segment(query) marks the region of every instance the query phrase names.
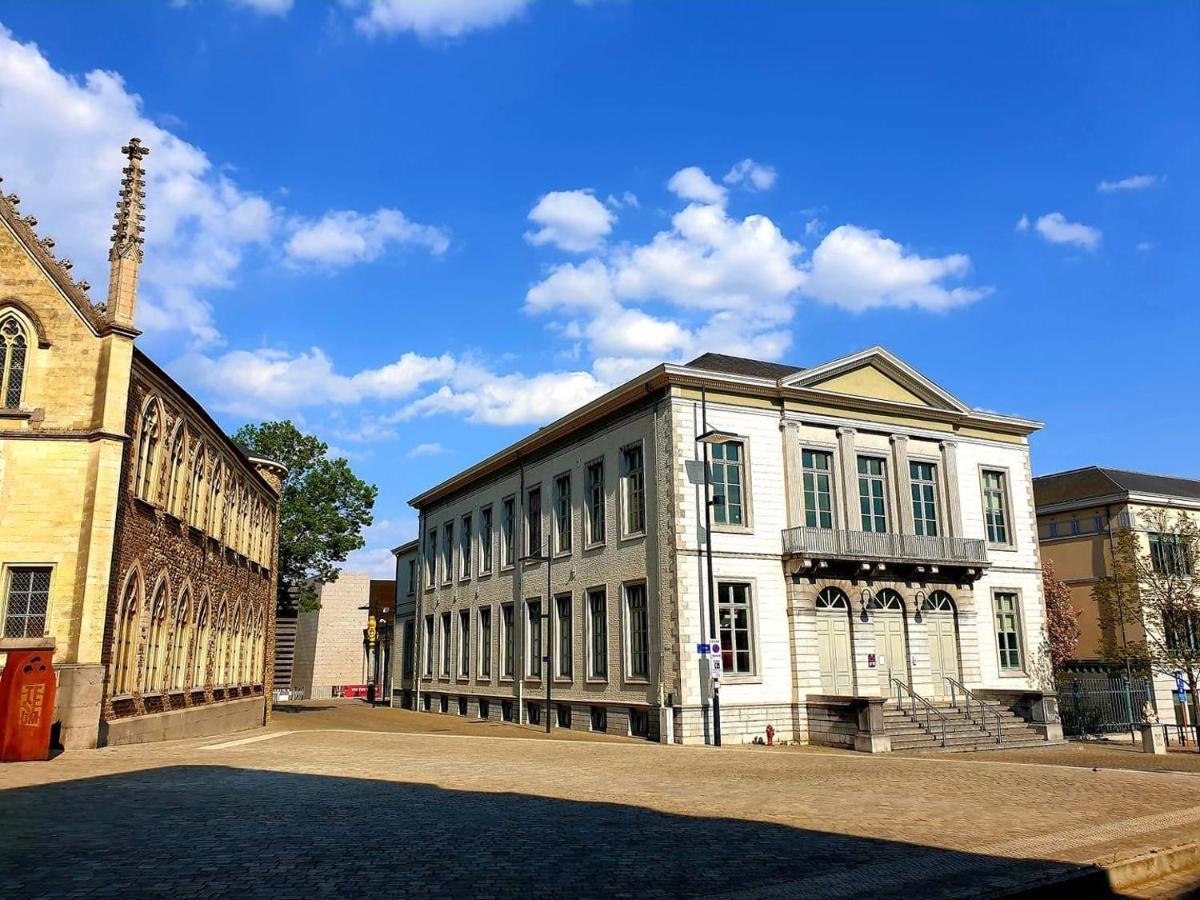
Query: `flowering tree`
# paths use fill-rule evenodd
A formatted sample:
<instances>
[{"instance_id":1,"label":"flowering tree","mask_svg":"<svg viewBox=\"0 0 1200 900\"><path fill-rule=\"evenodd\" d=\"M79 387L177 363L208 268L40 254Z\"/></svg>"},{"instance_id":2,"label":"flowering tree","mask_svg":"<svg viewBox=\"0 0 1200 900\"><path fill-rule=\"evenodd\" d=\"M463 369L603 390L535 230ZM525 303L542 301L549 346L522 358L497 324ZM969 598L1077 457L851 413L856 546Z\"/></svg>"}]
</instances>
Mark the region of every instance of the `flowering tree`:
<instances>
[{"instance_id":1,"label":"flowering tree","mask_svg":"<svg viewBox=\"0 0 1200 900\"><path fill-rule=\"evenodd\" d=\"M1059 671L1065 662L1073 658L1078 644L1080 633L1077 622L1082 612L1072 605L1069 588L1064 583L1056 578L1053 562L1045 560L1042 568L1043 588L1046 610L1046 623L1050 658L1054 670Z\"/></svg>"}]
</instances>

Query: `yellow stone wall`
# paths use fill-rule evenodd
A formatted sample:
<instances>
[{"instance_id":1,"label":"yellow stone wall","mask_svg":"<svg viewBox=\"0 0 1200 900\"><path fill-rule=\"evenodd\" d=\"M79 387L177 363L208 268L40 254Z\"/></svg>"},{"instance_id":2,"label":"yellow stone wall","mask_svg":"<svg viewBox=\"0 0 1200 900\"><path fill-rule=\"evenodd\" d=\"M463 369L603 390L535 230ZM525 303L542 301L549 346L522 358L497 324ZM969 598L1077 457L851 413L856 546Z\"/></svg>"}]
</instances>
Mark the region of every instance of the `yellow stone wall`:
<instances>
[{"instance_id":1,"label":"yellow stone wall","mask_svg":"<svg viewBox=\"0 0 1200 900\"><path fill-rule=\"evenodd\" d=\"M26 368L26 380L19 410L0 410L0 560L7 589L7 567L24 563L53 567L47 630L56 639L55 663L100 663L110 575L133 338L117 333L100 334L72 304L4 220L0 219L0 315L12 308L21 316L32 338Z\"/></svg>"}]
</instances>

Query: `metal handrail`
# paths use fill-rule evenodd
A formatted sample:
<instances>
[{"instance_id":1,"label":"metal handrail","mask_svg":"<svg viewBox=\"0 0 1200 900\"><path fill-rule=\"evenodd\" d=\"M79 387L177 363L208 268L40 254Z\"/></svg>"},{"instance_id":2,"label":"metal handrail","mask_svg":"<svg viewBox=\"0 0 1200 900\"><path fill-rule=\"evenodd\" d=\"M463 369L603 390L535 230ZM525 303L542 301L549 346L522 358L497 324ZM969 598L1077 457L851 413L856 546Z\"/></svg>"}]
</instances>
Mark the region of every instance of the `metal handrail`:
<instances>
[{"instance_id":1,"label":"metal handrail","mask_svg":"<svg viewBox=\"0 0 1200 900\"><path fill-rule=\"evenodd\" d=\"M911 707L908 714L916 724L921 725L918 719L917 707L918 701L923 707L925 722L924 727L926 732L932 734L932 721L934 716L940 721L941 735L941 745L944 749L947 745L947 719L941 712L936 709L930 701L916 693L905 683L898 678L891 676L890 681L896 688L895 692L897 704L903 712L905 705L903 693L907 693L910 697Z\"/></svg>"},{"instance_id":2,"label":"metal handrail","mask_svg":"<svg viewBox=\"0 0 1200 900\"><path fill-rule=\"evenodd\" d=\"M977 697L958 680L949 676L944 676L950 685L951 693L951 704L954 708L958 709L957 693L961 692L964 696L965 702L965 714L968 719L979 727L985 734L987 733L986 716L991 715L996 718L996 744L1002 744L1003 740L1002 722L1003 718L999 708L989 704ZM980 712L978 721L971 713L971 703L978 704Z\"/></svg>"},{"instance_id":3,"label":"metal handrail","mask_svg":"<svg viewBox=\"0 0 1200 900\"><path fill-rule=\"evenodd\" d=\"M851 558L925 561L933 563L948 562L972 565L985 565L988 561L984 540L955 537L914 535L885 532L880 533L798 526L782 530L783 551L787 554L805 554Z\"/></svg>"}]
</instances>

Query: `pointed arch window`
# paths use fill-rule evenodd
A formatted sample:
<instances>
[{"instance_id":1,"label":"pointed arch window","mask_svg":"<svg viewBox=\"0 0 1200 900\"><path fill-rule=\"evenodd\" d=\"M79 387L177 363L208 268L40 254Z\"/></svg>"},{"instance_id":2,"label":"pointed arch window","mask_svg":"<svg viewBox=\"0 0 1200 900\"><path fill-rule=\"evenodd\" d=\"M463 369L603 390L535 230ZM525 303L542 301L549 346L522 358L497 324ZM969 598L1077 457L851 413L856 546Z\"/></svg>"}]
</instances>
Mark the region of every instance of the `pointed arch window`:
<instances>
[{"instance_id":1,"label":"pointed arch window","mask_svg":"<svg viewBox=\"0 0 1200 900\"><path fill-rule=\"evenodd\" d=\"M220 539L221 534L221 522L223 510L222 495L224 473L222 464L214 460L213 468L211 494L208 503L208 520L206 530L210 536Z\"/></svg>"},{"instance_id":2,"label":"pointed arch window","mask_svg":"<svg viewBox=\"0 0 1200 900\"><path fill-rule=\"evenodd\" d=\"M0 319L0 398L5 409L16 409L20 407L24 383L29 340L27 332L22 323L16 316L10 313Z\"/></svg>"},{"instance_id":3,"label":"pointed arch window","mask_svg":"<svg viewBox=\"0 0 1200 900\"><path fill-rule=\"evenodd\" d=\"M203 688L207 682L207 666L210 653L211 634L210 619L210 602L206 596L201 602L195 619L194 642L191 657L191 673L189 681L192 688Z\"/></svg>"},{"instance_id":4,"label":"pointed arch window","mask_svg":"<svg viewBox=\"0 0 1200 900\"><path fill-rule=\"evenodd\" d=\"M156 500L157 475L159 467L159 450L162 428L161 415L157 401L152 397L145 405L140 422L136 471L135 476L135 495L150 503Z\"/></svg>"},{"instance_id":5,"label":"pointed arch window","mask_svg":"<svg viewBox=\"0 0 1200 900\"><path fill-rule=\"evenodd\" d=\"M172 644L170 654L171 668L170 689L181 690L185 688L189 671L188 658L192 643L191 597L189 589L184 588L177 603L172 622Z\"/></svg>"},{"instance_id":6,"label":"pointed arch window","mask_svg":"<svg viewBox=\"0 0 1200 900\"><path fill-rule=\"evenodd\" d=\"M204 514L204 504L207 494L207 454L202 444L198 444L193 461L188 512L189 521L194 527L203 529L205 523Z\"/></svg>"},{"instance_id":7,"label":"pointed arch window","mask_svg":"<svg viewBox=\"0 0 1200 900\"><path fill-rule=\"evenodd\" d=\"M186 473L187 429L181 417L173 433L168 456L169 462L166 508L172 515L182 516L184 494L187 488Z\"/></svg>"},{"instance_id":8,"label":"pointed arch window","mask_svg":"<svg viewBox=\"0 0 1200 900\"><path fill-rule=\"evenodd\" d=\"M228 610L224 601L219 608L215 624L215 656L213 662L213 672L212 681L214 685L225 683L225 673L228 643Z\"/></svg>"},{"instance_id":9,"label":"pointed arch window","mask_svg":"<svg viewBox=\"0 0 1200 900\"><path fill-rule=\"evenodd\" d=\"M126 694L132 691L136 676L140 599L139 577L135 574L129 578L116 623L116 636L113 659L114 660L113 689L115 694Z\"/></svg>"},{"instance_id":10,"label":"pointed arch window","mask_svg":"<svg viewBox=\"0 0 1200 900\"><path fill-rule=\"evenodd\" d=\"M150 617L145 657L145 675L143 681L143 692L156 692L162 688L164 654L166 653L168 608L169 602L167 580L163 579L158 583L150 610Z\"/></svg>"}]
</instances>

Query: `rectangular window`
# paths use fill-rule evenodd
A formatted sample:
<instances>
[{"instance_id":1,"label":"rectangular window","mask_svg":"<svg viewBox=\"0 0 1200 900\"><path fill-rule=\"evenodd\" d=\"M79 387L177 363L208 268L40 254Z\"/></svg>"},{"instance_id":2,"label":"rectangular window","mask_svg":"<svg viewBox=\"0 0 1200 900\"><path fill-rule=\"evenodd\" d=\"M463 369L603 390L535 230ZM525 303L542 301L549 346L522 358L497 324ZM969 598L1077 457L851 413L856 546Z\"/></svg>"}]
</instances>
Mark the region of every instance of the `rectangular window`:
<instances>
[{"instance_id":1,"label":"rectangular window","mask_svg":"<svg viewBox=\"0 0 1200 900\"><path fill-rule=\"evenodd\" d=\"M639 534L645 532L646 520L643 446L639 443L628 446L622 450L622 474L625 534L630 535Z\"/></svg>"},{"instance_id":2,"label":"rectangular window","mask_svg":"<svg viewBox=\"0 0 1200 900\"><path fill-rule=\"evenodd\" d=\"M430 529L427 535L425 558L426 578L426 586L431 589L436 583L436 529Z\"/></svg>"},{"instance_id":3,"label":"rectangular window","mask_svg":"<svg viewBox=\"0 0 1200 900\"><path fill-rule=\"evenodd\" d=\"M480 643L479 666L479 677L490 681L491 675L491 656L492 630L491 607L484 607L479 610L479 639Z\"/></svg>"},{"instance_id":4,"label":"rectangular window","mask_svg":"<svg viewBox=\"0 0 1200 900\"><path fill-rule=\"evenodd\" d=\"M514 678L515 668L515 632L514 607L512 603L501 606L502 620L501 624L502 630L503 653L502 662L502 677Z\"/></svg>"},{"instance_id":5,"label":"rectangular window","mask_svg":"<svg viewBox=\"0 0 1200 900\"><path fill-rule=\"evenodd\" d=\"M560 553L570 552L572 548L572 502L571 479L570 473L566 473L557 477L555 481L555 552Z\"/></svg>"},{"instance_id":6,"label":"rectangular window","mask_svg":"<svg viewBox=\"0 0 1200 900\"><path fill-rule=\"evenodd\" d=\"M480 510L479 536L480 542L480 574L491 574L493 567L493 511L491 505Z\"/></svg>"},{"instance_id":7,"label":"rectangular window","mask_svg":"<svg viewBox=\"0 0 1200 900\"><path fill-rule=\"evenodd\" d=\"M590 590L587 595L588 613L588 676L594 678L607 678L608 674L607 597L605 588Z\"/></svg>"},{"instance_id":8,"label":"rectangular window","mask_svg":"<svg viewBox=\"0 0 1200 900\"><path fill-rule=\"evenodd\" d=\"M744 493L744 445L740 442L729 442L711 445L711 477L714 521L718 524L740 526L745 524Z\"/></svg>"},{"instance_id":9,"label":"rectangular window","mask_svg":"<svg viewBox=\"0 0 1200 900\"><path fill-rule=\"evenodd\" d=\"M424 677L432 677L433 673L434 647L434 619L432 615L425 618L425 631L424 638L425 652Z\"/></svg>"},{"instance_id":10,"label":"rectangular window","mask_svg":"<svg viewBox=\"0 0 1200 900\"><path fill-rule=\"evenodd\" d=\"M510 567L514 565L515 559L514 527L515 523L515 499L511 497L503 500L502 505L501 541L502 545L502 565Z\"/></svg>"},{"instance_id":11,"label":"rectangular window","mask_svg":"<svg viewBox=\"0 0 1200 900\"><path fill-rule=\"evenodd\" d=\"M829 452L802 450L802 473L806 526L812 528L833 529L832 456Z\"/></svg>"},{"instance_id":12,"label":"rectangular window","mask_svg":"<svg viewBox=\"0 0 1200 900\"><path fill-rule=\"evenodd\" d=\"M526 535L526 553L531 556L540 554L542 547L542 523L541 490L540 486L529 489L527 494Z\"/></svg>"},{"instance_id":13,"label":"rectangular window","mask_svg":"<svg viewBox=\"0 0 1200 900\"><path fill-rule=\"evenodd\" d=\"M572 596L568 594L555 597L556 611L557 665L557 676L571 679L573 672Z\"/></svg>"},{"instance_id":14,"label":"rectangular window","mask_svg":"<svg viewBox=\"0 0 1200 900\"><path fill-rule=\"evenodd\" d=\"M449 678L451 671L451 616L449 612L442 614L441 629L441 639L442 643L441 652L441 677Z\"/></svg>"},{"instance_id":15,"label":"rectangular window","mask_svg":"<svg viewBox=\"0 0 1200 900\"><path fill-rule=\"evenodd\" d=\"M642 583L625 586L626 619L628 633L629 677L637 679L648 679L650 675L649 652L649 620L646 585Z\"/></svg>"},{"instance_id":16,"label":"rectangular window","mask_svg":"<svg viewBox=\"0 0 1200 900\"><path fill-rule=\"evenodd\" d=\"M918 462L910 462L910 486L913 509L915 535L935 537L939 535L937 513L937 495L936 466L930 463Z\"/></svg>"},{"instance_id":17,"label":"rectangular window","mask_svg":"<svg viewBox=\"0 0 1200 900\"><path fill-rule=\"evenodd\" d=\"M1007 520L1007 497L1005 473L997 471L984 471L982 475L983 483L985 520L987 539L990 543L1001 544L1009 544L1009 526Z\"/></svg>"},{"instance_id":18,"label":"rectangular window","mask_svg":"<svg viewBox=\"0 0 1200 900\"><path fill-rule=\"evenodd\" d=\"M1000 669L1004 671L1023 671L1018 601L1017 593L997 591L994 595L994 607Z\"/></svg>"},{"instance_id":19,"label":"rectangular window","mask_svg":"<svg viewBox=\"0 0 1200 900\"><path fill-rule=\"evenodd\" d=\"M1177 612L1173 615L1167 616L1164 621L1164 635L1167 648L1174 653L1185 656L1193 656L1200 651L1200 614L1181 612Z\"/></svg>"},{"instance_id":20,"label":"rectangular window","mask_svg":"<svg viewBox=\"0 0 1200 900\"><path fill-rule=\"evenodd\" d=\"M588 464L586 471L586 488L587 522L588 532L586 541L590 544L603 543L606 539L606 513L604 471L604 460L596 460Z\"/></svg>"},{"instance_id":21,"label":"rectangular window","mask_svg":"<svg viewBox=\"0 0 1200 900\"><path fill-rule=\"evenodd\" d=\"M41 637L46 632L46 619L48 607L51 569L47 567L23 567L10 569L5 611L3 638Z\"/></svg>"},{"instance_id":22,"label":"rectangular window","mask_svg":"<svg viewBox=\"0 0 1200 900\"><path fill-rule=\"evenodd\" d=\"M459 639L460 643L459 664L459 677L467 677L470 672L471 645L470 640L470 610L461 610L459 614Z\"/></svg>"},{"instance_id":23,"label":"rectangular window","mask_svg":"<svg viewBox=\"0 0 1200 900\"><path fill-rule=\"evenodd\" d=\"M718 612L723 668L726 674L747 675L754 673L754 662L751 605L751 584L735 582L720 582L718 586Z\"/></svg>"},{"instance_id":24,"label":"rectangular window","mask_svg":"<svg viewBox=\"0 0 1200 900\"><path fill-rule=\"evenodd\" d=\"M453 522L446 522L443 527L442 562L442 575L443 583L451 583L453 576L453 554L454 548L453 531L454 529Z\"/></svg>"},{"instance_id":25,"label":"rectangular window","mask_svg":"<svg viewBox=\"0 0 1200 900\"><path fill-rule=\"evenodd\" d=\"M1164 575L1186 575L1189 571L1188 554L1179 534L1150 532L1147 536L1153 569L1156 573Z\"/></svg>"},{"instance_id":26,"label":"rectangular window","mask_svg":"<svg viewBox=\"0 0 1200 900\"><path fill-rule=\"evenodd\" d=\"M881 458L860 456L857 463L859 478L860 506L862 531L867 532L884 533L888 532L886 505L886 478L885 463Z\"/></svg>"},{"instance_id":27,"label":"rectangular window","mask_svg":"<svg viewBox=\"0 0 1200 900\"><path fill-rule=\"evenodd\" d=\"M403 629L403 676L407 678L412 677L414 673L414 622L410 620L404 622Z\"/></svg>"},{"instance_id":28,"label":"rectangular window","mask_svg":"<svg viewBox=\"0 0 1200 900\"><path fill-rule=\"evenodd\" d=\"M417 561L415 557L408 561L408 585L407 594L410 596L414 594L416 589L417 573Z\"/></svg>"},{"instance_id":29,"label":"rectangular window","mask_svg":"<svg viewBox=\"0 0 1200 900\"><path fill-rule=\"evenodd\" d=\"M527 602L527 620L528 630L526 675L532 677L540 677L542 673L543 652L542 635L542 605L540 600L532 600Z\"/></svg>"},{"instance_id":30,"label":"rectangular window","mask_svg":"<svg viewBox=\"0 0 1200 900\"><path fill-rule=\"evenodd\" d=\"M471 575L473 533L472 528L472 514L467 514L462 516L460 524L459 546L460 568L460 578L469 579Z\"/></svg>"}]
</instances>

